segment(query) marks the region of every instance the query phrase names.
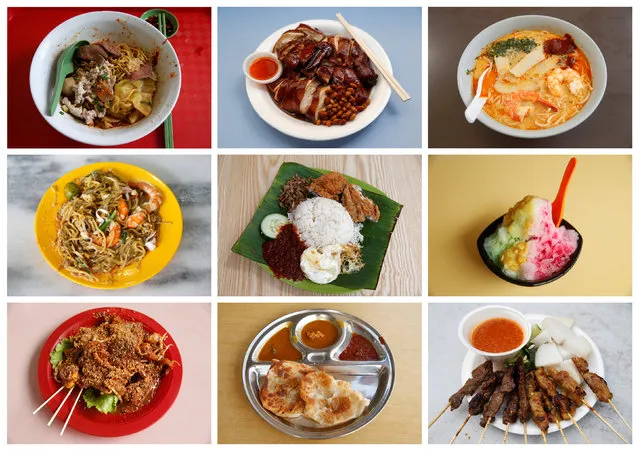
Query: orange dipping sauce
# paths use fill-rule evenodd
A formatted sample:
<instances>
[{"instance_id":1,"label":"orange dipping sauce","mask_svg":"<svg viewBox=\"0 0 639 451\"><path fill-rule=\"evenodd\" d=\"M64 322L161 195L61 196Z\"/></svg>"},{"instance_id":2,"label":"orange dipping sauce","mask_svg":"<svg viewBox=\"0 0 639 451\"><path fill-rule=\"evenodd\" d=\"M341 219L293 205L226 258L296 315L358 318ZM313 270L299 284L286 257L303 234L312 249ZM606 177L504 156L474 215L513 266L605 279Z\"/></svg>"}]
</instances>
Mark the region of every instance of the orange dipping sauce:
<instances>
[{"instance_id":1,"label":"orange dipping sauce","mask_svg":"<svg viewBox=\"0 0 639 451\"><path fill-rule=\"evenodd\" d=\"M290 327L285 327L273 335L262 348L258 356L258 361L271 361L272 359L297 361L301 359L302 355L291 343L290 338Z\"/></svg>"},{"instance_id":2,"label":"orange dipping sauce","mask_svg":"<svg viewBox=\"0 0 639 451\"><path fill-rule=\"evenodd\" d=\"M248 71L251 77L258 80L267 80L275 76L279 69L279 66L277 61L270 57L259 57L252 62L249 67Z\"/></svg>"},{"instance_id":3,"label":"orange dipping sauce","mask_svg":"<svg viewBox=\"0 0 639 451\"><path fill-rule=\"evenodd\" d=\"M471 343L473 347L484 352L497 353L506 352L514 349L520 346L524 339L524 331L517 321L505 318L493 318L485 321L476 326L472 332L471 337Z\"/></svg>"},{"instance_id":4,"label":"orange dipping sauce","mask_svg":"<svg viewBox=\"0 0 639 451\"><path fill-rule=\"evenodd\" d=\"M320 349L328 347L335 343L338 337L338 330L332 322L324 320L317 320L310 322L303 327L301 335L303 344L315 349Z\"/></svg>"}]
</instances>

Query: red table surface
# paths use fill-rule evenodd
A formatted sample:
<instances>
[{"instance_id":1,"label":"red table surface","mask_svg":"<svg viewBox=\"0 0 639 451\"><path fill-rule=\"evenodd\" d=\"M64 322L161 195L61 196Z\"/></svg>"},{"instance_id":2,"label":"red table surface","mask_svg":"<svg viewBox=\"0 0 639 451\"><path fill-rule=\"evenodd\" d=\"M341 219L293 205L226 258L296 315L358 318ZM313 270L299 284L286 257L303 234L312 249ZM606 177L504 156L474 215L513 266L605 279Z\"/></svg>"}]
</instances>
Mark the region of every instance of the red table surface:
<instances>
[{"instance_id":1,"label":"red table surface","mask_svg":"<svg viewBox=\"0 0 639 451\"><path fill-rule=\"evenodd\" d=\"M60 148L93 147L70 139L56 131L42 118L32 99L29 84L29 74L32 57L40 43L51 30L68 19L84 13L103 10L112 10L140 16L149 8L8 8L8 148ZM211 148L211 8L165 8L173 13L179 20L179 32L170 40L179 58L182 74L181 91L176 105L173 110L173 130L175 147L186 148ZM116 147L151 148L164 148L164 132L162 125L147 136L131 143Z\"/></svg>"}]
</instances>

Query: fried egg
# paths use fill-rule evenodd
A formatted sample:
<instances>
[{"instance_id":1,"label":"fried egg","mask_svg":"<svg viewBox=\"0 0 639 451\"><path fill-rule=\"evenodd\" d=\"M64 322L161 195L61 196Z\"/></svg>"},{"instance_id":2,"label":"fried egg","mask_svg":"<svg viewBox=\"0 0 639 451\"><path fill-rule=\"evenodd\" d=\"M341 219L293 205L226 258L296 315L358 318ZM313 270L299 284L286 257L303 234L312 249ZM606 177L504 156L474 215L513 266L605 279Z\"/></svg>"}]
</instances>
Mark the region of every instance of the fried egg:
<instances>
[{"instance_id":1,"label":"fried egg","mask_svg":"<svg viewBox=\"0 0 639 451\"><path fill-rule=\"evenodd\" d=\"M339 275L341 271L341 245L329 245L321 248L307 248L303 253L301 257L300 267L307 278L313 282L319 284L327 284L335 280Z\"/></svg>"}]
</instances>

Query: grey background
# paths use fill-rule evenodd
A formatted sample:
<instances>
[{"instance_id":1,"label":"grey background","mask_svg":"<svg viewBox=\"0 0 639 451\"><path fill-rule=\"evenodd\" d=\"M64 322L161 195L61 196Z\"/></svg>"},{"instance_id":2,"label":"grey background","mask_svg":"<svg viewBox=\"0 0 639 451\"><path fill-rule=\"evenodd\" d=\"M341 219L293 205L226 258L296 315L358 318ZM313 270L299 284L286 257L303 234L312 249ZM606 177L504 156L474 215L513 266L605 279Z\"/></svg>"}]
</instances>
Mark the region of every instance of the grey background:
<instances>
[{"instance_id":1,"label":"grey background","mask_svg":"<svg viewBox=\"0 0 639 451\"><path fill-rule=\"evenodd\" d=\"M7 286L9 295L45 295L52 296L75 295L146 295L155 296L187 295L208 296L211 292L211 156L124 156L120 155L102 156L28 156L8 156L7 171L8 184L7 229L8 236L7 259ZM40 200L51 184L68 172L83 165L105 161L118 161L136 165L153 173L169 186L177 198L183 214L183 236L179 247L174 257L162 271L147 281L133 287L116 290L99 290L78 285L66 279L50 267L40 252L35 238L34 227L35 214Z\"/></svg>"},{"instance_id":2,"label":"grey background","mask_svg":"<svg viewBox=\"0 0 639 451\"><path fill-rule=\"evenodd\" d=\"M576 325L589 335L601 352L605 369L605 378L614 396L613 402L632 426L632 380L631 376L632 362L632 307L630 303L537 303L505 304L527 314L544 314L570 317L576 319ZM428 318L428 423L432 420L448 402L448 397L458 390L461 385L461 365L467 350L457 337L457 328L462 318L469 312L487 304L458 303L454 304L434 303L429 305ZM454 412L447 411L428 431L428 443L448 443L466 418L468 405L466 401ZM589 413L577 422L592 443L624 444L621 440L593 414ZM598 403L594 407L629 443L632 435L609 405ZM472 416L455 443L477 444L482 432L478 418ZM493 426L489 426L482 444L502 444L504 432ZM563 429L569 444L584 444L584 440L574 426ZM563 443L561 435L557 432L547 435L548 443ZM523 435L509 434L508 443L523 444ZM541 436L529 436L528 444L543 443Z\"/></svg>"},{"instance_id":3,"label":"grey background","mask_svg":"<svg viewBox=\"0 0 639 451\"><path fill-rule=\"evenodd\" d=\"M429 8L429 77L428 81L429 99L428 111L429 125L429 147L590 147L623 148L632 147L632 104L631 100L632 84L631 74L632 58L631 40L632 26L632 8L486 8ZM530 14L551 16L567 21L580 28L594 40L603 54L606 62L608 78L606 91L600 104L590 117L574 129L553 137L537 139L522 139L503 135L490 129L479 122L468 124L464 117L464 105L457 88L456 73L459 60L466 46L479 32L496 22L510 17Z\"/></svg>"}]
</instances>

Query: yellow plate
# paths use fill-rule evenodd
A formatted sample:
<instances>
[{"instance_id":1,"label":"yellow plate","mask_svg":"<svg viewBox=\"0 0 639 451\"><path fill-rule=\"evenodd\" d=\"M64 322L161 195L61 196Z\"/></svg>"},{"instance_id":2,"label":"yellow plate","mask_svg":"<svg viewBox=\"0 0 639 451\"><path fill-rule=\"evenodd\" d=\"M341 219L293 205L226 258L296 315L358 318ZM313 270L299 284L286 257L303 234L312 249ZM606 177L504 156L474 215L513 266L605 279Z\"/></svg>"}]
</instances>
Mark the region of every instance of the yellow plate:
<instances>
[{"instance_id":1,"label":"yellow plate","mask_svg":"<svg viewBox=\"0 0 639 451\"><path fill-rule=\"evenodd\" d=\"M84 286L101 289L116 289L130 287L145 281L159 273L170 261L179 247L183 228L182 214L178 201L168 186L153 174L141 168L121 162L106 162L87 165L73 170L56 181L43 196L36 212L35 223L36 240L45 259L56 271L71 281ZM61 258L55 245L58 228L56 218L59 208L66 200L64 188L67 183L88 175L95 170L110 170L124 181L136 180L149 182L161 191L164 201L159 210L162 221L157 248L151 252L138 264L132 264L111 275L100 275L98 282L93 282L73 276L61 266Z\"/></svg>"}]
</instances>

